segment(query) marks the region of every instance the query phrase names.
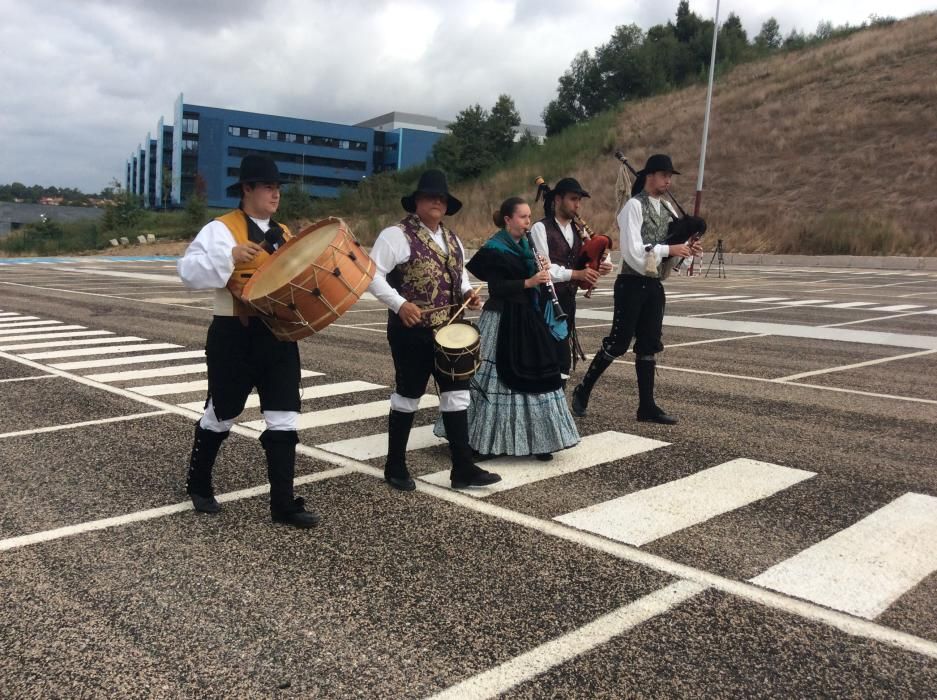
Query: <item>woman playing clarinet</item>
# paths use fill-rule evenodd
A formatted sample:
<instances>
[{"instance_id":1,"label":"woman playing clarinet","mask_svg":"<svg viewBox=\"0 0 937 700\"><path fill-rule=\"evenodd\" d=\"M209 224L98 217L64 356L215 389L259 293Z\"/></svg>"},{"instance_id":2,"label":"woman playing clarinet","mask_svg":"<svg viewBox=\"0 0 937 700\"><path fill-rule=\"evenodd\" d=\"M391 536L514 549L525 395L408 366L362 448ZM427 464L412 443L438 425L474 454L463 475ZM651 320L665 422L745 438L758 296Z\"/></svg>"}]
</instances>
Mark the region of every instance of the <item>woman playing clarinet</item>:
<instances>
[{"instance_id":1,"label":"woman playing clarinet","mask_svg":"<svg viewBox=\"0 0 937 700\"><path fill-rule=\"evenodd\" d=\"M514 197L504 200L493 221L499 229L466 264L467 270L488 285L489 296L478 323L481 336L481 366L473 381L469 411L469 443L482 455L534 455L543 462L552 459L552 453L579 443L579 435L564 396L559 363L556 353L557 342L568 333L565 320L557 320L551 297L542 290L550 281L549 264L544 259L540 265L526 234L531 220L531 208L522 198ZM437 434L441 434L441 424L437 423Z\"/></svg>"}]
</instances>

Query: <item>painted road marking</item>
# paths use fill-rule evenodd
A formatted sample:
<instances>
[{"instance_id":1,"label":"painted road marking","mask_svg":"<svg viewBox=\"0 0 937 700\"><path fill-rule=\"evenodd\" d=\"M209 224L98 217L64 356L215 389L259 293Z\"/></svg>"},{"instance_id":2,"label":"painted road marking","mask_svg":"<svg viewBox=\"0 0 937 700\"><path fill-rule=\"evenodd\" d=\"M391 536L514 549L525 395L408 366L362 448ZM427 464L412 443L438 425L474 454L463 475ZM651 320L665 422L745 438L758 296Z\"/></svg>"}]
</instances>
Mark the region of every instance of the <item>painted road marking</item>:
<instances>
[{"instance_id":1,"label":"painted road marking","mask_svg":"<svg viewBox=\"0 0 937 700\"><path fill-rule=\"evenodd\" d=\"M823 308L834 308L845 309L869 306L873 306L875 304L872 302L842 302L844 303L829 304L824 306Z\"/></svg>"},{"instance_id":2,"label":"painted road marking","mask_svg":"<svg viewBox=\"0 0 937 700\"><path fill-rule=\"evenodd\" d=\"M205 350L186 351L171 353L162 353L130 357L75 361L73 362L51 364L50 367L61 370L69 370L116 366L180 359L205 358Z\"/></svg>"},{"instance_id":3,"label":"painted road marking","mask_svg":"<svg viewBox=\"0 0 937 700\"><path fill-rule=\"evenodd\" d=\"M386 456L388 451L388 433L384 432L366 436L316 445L317 448L363 461L374 458ZM421 449L438 445L447 445L448 441L444 438L439 438L433 434L434 425L426 425L412 429L407 444L407 451Z\"/></svg>"},{"instance_id":4,"label":"painted road marking","mask_svg":"<svg viewBox=\"0 0 937 700\"><path fill-rule=\"evenodd\" d=\"M6 343L25 340L34 341L63 338L67 338L93 336L112 336L115 334L110 331L96 330L65 332L54 332L46 333L44 328L41 332L21 335L6 336L0 337L0 342Z\"/></svg>"},{"instance_id":5,"label":"painted road marking","mask_svg":"<svg viewBox=\"0 0 937 700\"><path fill-rule=\"evenodd\" d=\"M533 457L500 457L484 463L484 468L502 475L502 481L487 487L474 488L464 491L467 495L482 498L543 480L604 464L665 446L669 443L614 431L608 431L584 437L575 447L555 453L552 461L545 463ZM442 486L449 485L449 469L418 477L424 481Z\"/></svg>"},{"instance_id":6,"label":"painted road marking","mask_svg":"<svg viewBox=\"0 0 937 700\"><path fill-rule=\"evenodd\" d=\"M203 363L169 366L140 370L134 370L84 375L88 379L94 381L111 382L159 377L201 373L207 372L207 364ZM317 375L320 373L313 373L309 376Z\"/></svg>"},{"instance_id":7,"label":"painted road marking","mask_svg":"<svg viewBox=\"0 0 937 700\"><path fill-rule=\"evenodd\" d=\"M806 299L807 300L802 300L786 302L782 305L787 306L802 306L822 304L826 304L831 303L832 300Z\"/></svg>"},{"instance_id":8,"label":"painted road marking","mask_svg":"<svg viewBox=\"0 0 937 700\"><path fill-rule=\"evenodd\" d=\"M96 425L108 424L135 420L160 415L168 415L170 412L166 410L158 410L148 412L95 420L73 423L5 433L0 433L0 439L45 433Z\"/></svg>"},{"instance_id":9,"label":"painted road marking","mask_svg":"<svg viewBox=\"0 0 937 700\"><path fill-rule=\"evenodd\" d=\"M894 312L925 308L923 305L903 304L905 305L896 305L875 307L868 310L877 311Z\"/></svg>"},{"instance_id":10,"label":"painted road marking","mask_svg":"<svg viewBox=\"0 0 937 700\"><path fill-rule=\"evenodd\" d=\"M731 332L743 334L757 334L839 341L866 344L925 349L937 349L937 337L933 336L905 334L875 331L868 331L789 324L748 321L736 321L713 318L678 316L665 316L663 323L667 326ZM577 311L577 318L595 320L612 320L613 312L581 309Z\"/></svg>"},{"instance_id":11,"label":"painted road marking","mask_svg":"<svg viewBox=\"0 0 937 700\"><path fill-rule=\"evenodd\" d=\"M832 373L900 360L933 354L936 350L927 350L918 352L876 359L863 362L817 370L800 373L778 378L774 381L783 382L787 382L796 380L811 376Z\"/></svg>"},{"instance_id":12,"label":"painted road marking","mask_svg":"<svg viewBox=\"0 0 937 700\"><path fill-rule=\"evenodd\" d=\"M681 580L616 609L575 630L540 645L508 661L469 678L441 692L430 696L430 700L457 700L491 698L499 697L511 689L610 641L614 638L655 617L663 614L703 592L707 587L694 582Z\"/></svg>"},{"instance_id":13,"label":"painted road marking","mask_svg":"<svg viewBox=\"0 0 937 700\"><path fill-rule=\"evenodd\" d=\"M23 344L5 345L0 346L0 350L8 351L32 349L63 347L68 347L103 344L117 342L146 341L146 338L131 336L118 337L90 338L74 340L59 340L39 342L32 342Z\"/></svg>"},{"instance_id":14,"label":"painted road marking","mask_svg":"<svg viewBox=\"0 0 937 700\"><path fill-rule=\"evenodd\" d=\"M385 388L385 386L361 381L349 381L301 388L301 397L303 401L326 397ZM199 390L207 390L208 386L207 379L202 381L177 384L154 385L149 387L127 387L132 391L148 396L155 396L189 392ZM252 392L248 397L245 403L245 408L254 408L260 406L260 397L256 392ZM206 403L202 400L178 405L193 410L202 410Z\"/></svg>"},{"instance_id":15,"label":"painted road marking","mask_svg":"<svg viewBox=\"0 0 937 700\"><path fill-rule=\"evenodd\" d=\"M23 316L18 314L14 314L15 318L6 318L0 319L0 327L5 327L14 325L20 322L28 321L33 320L41 320L40 317L32 316Z\"/></svg>"},{"instance_id":16,"label":"painted road marking","mask_svg":"<svg viewBox=\"0 0 937 700\"><path fill-rule=\"evenodd\" d=\"M749 303L756 304L760 303L779 302L788 301L790 298L772 297L762 298L746 299L741 302L744 303Z\"/></svg>"},{"instance_id":17,"label":"painted road marking","mask_svg":"<svg viewBox=\"0 0 937 700\"><path fill-rule=\"evenodd\" d=\"M54 331L59 331L85 329L85 326L77 325L59 325L54 328L50 328L46 327L40 328L10 329L0 329L0 336L14 336L17 334L22 334L22 337L30 338L32 334L39 334ZM20 336L14 339L20 339Z\"/></svg>"},{"instance_id":18,"label":"painted road marking","mask_svg":"<svg viewBox=\"0 0 937 700\"><path fill-rule=\"evenodd\" d=\"M162 350L183 347L177 344L169 343L148 343L150 344L126 345L118 346L74 349L21 354L26 359L34 360L47 359L56 359L70 357L77 357L110 354L121 354L138 352L142 350Z\"/></svg>"},{"instance_id":19,"label":"painted road marking","mask_svg":"<svg viewBox=\"0 0 937 700\"><path fill-rule=\"evenodd\" d=\"M23 321L21 322L0 324L0 332L12 333L19 332L20 329L41 326L62 325L62 321L52 320L39 320L35 321ZM38 333L41 329L37 329Z\"/></svg>"},{"instance_id":20,"label":"painted road marking","mask_svg":"<svg viewBox=\"0 0 937 700\"><path fill-rule=\"evenodd\" d=\"M384 400L300 414L297 421L297 430L303 430L318 427L387 416L390 409L390 400ZM435 407L440 403L437 396L430 394L425 394L420 400L418 407L421 409ZM259 420L242 423L243 426L254 430L264 430L266 426L265 420Z\"/></svg>"},{"instance_id":21,"label":"painted road marking","mask_svg":"<svg viewBox=\"0 0 937 700\"><path fill-rule=\"evenodd\" d=\"M811 472L748 459L735 459L689 476L555 517L559 522L618 541L640 546L765 498L816 475Z\"/></svg>"},{"instance_id":22,"label":"painted road marking","mask_svg":"<svg viewBox=\"0 0 937 700\"><path fill-rule=\"evenodd\" d=\"M867 619L873 619L882 613L902 595L937 569L937 497L912 493L907 493L856 523L751 579L755 584Z\"/></svg>"}]
</instances>

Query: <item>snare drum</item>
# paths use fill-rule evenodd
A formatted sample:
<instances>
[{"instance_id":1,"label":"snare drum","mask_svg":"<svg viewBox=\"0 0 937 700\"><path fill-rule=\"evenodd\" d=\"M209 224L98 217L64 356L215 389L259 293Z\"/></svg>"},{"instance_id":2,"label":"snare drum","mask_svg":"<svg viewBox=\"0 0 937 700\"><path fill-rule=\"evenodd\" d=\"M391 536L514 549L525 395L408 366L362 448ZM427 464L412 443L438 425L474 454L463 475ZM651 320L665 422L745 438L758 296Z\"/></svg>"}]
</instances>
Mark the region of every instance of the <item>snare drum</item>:
<instances>
[{"instance_id":1,"label":"snare drum","mask_svg":"<svg viewBox=\"0 0 937 700\"><path fill-rule=\"evenodd\" d=\"M330 217L310 225L292 238L259 267L244 287L242 298L260 313L263 320L277 338L284 341L299 340L325 328L358 301L373 279L375 266L342 219Z\"/></svg>"},{"instance_id":2,"label":"snare drum","mask_svg":"<svg viewBox=\"0 0 937 700\"><path fill-rule=\"evenodd\" d=\"M475 324L465 321L451 323L441 327L434 332L434 345L435 367L441 373L455 381L471 379L480 367L480 333L478 328Z\"/></svg>"}]
</instances>

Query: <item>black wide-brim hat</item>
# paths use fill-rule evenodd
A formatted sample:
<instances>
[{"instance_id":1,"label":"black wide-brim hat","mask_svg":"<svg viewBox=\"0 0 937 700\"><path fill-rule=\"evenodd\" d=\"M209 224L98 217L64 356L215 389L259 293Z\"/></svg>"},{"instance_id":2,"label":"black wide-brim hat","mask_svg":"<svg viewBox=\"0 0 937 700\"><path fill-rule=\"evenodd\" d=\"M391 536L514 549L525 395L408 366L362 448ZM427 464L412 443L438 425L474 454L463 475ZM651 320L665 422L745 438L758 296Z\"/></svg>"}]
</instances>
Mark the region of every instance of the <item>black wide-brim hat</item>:
<instances>
[{"instance_id":1,"label":"black wide-brim hat","mask_svg":"<svg viewBox=\"0 0 937 700\"><path fill-rule=\"evenodd\" d=\"M240 197L242 184L263 183L277 183L281 185L289 183L289 179L281 177L276 164L271 157L260 155L246 155L241 162L239 172L239 180L226 188L226 192L229 196Z\"/></svg>"},{"instance_id":2,"label":"black wide-brim hat","mask_svg":"<svg viewBox=\"0 0 937 700\"><path fill-rule=\"evenodd\" d=\"M416 213L416 198L417 194L446 195L447 199L446 216L452 216L462 208L462 203L449 192L445 173L439 170L431 169L422 173L414 192L401 198L401 203L405 211L409 213Z\"/></svg>"},{"instance_id":3,"label":"black wide-brim hat","mask_svg":"<svg viewBox=\"0 0 937 700\"><path fill-rule=\"evenodd\" d=\"M669 172L673 174L682 174L674 168L671 157L664 154L654 154L649 157L644 168L637 175L645 175L656 172Z\"/></svg>"},{"instance_id":4,"label":"black wide-brim hat","mask_svg":"<svg viewBox=\"0 0 937 700\"><path fill-rule=\"evenodd\" d=\"M583 189L583 188L577 180L571 177L567 177L558 181L553 190L553 194L560 195L570 193L578 194L582 197L587 198L591 198L589 192Z\"/></svg>"}]
</instances>

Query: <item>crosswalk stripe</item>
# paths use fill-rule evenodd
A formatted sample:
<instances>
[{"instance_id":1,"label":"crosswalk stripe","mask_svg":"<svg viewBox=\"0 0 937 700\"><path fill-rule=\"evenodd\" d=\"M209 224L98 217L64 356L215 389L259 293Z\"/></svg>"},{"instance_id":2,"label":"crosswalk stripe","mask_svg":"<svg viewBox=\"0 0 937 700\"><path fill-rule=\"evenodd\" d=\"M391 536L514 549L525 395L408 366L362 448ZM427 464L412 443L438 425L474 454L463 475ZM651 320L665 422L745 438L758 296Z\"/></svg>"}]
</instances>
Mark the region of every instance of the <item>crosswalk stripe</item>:
<instances>
[{"instance_id":1,"label":"crosswalk stripe","mask_svg":"<svg viewBox=\"0 0 937 700\"><path fill-rule=\"evenodd\" d=\"M6 318L0 319L0 327L12 326L22 322L36 320L41 320L40 317L32 316L22 316L17 313L15 318Z\"/></svg>"},{"instance_id":2,"label":"crosswalk stripe","mask_svg":"<svg viewBox=\"0 0 937 700\"><path fill-rule=\"evenodd\" d=\"M827 304L832 302L832 300L812 299L803 299L805 300L790 301L783 304L785 306L799 306L816 305Z\"/></svg>"},{"instance_id":3,"label":"crosswalk stripe","mask_svg":"<svg viewBox=\"0 0 937 700\"><path fill-rule=\"evenodd\" d=\"M17 312L0 312L0 317L17 317L21 316L21 314ZM4 318L4 320L10 320L5 318Z\"/></svg>"},{"instance_id":4,"label":"crosswalk stripe","mask_svg":"<svg viewBox=\"0 0 937 700\"><path fill-rule=\"evenodd\" d=\"M19 335L5 336L0 337L0 342L7 343L17 341L37 341L50 339L93 336L114 336L113 332L100 330L86 331L58 332L44 332L48 329L40 329L40 332ZM55 328L56 331L62 328L82 328L79 326L64 326Z\"/></svg>"},{"instance_id":5,"label":"crosswalk stripe","mask_svg":"<svg viewBox=\"0 0 937 700\"><path fill-rule=\"evenodd\" d=\"M384 400L336 408L302 413L298 416L297 429L301 430L380 417L386 417L390 409L390 400ZM438 396L427 394L420 399L419 409L437 407L439 403ZM263 419L242 423L245 427L257 430L264 430L266 425Z\"/></svg>"},{"instance_id":6,"label":"crosswalk stripe","mask_svg":"<svg viewBox=\"0 0 937 700\"><path fill-rule=\"evenodd\" d=\"M301 397L303 401L312 399L370 390L387 388L385 386L361 381L349 381L303 388ZM208 389L208 383L206 379L198 381L176 384L166 384L141 387L129 387L128 390L148 396L156 396L190 392ZM251 393L246 400L245 408L254 408L260 406L260 399L258 393ZM194 410L202 410L205 401L196 401L177 405Z\"/></svg>"},{"instance_id":7,"label":"crosswalk stripe","mask_svg":"<svg viewBox=\"0 0 937 700\"><path fill-rule=\"evenodd\" d=\"M182 365L172 365L149 369L99 373L85 375L86 379L107 383L128 380L133 380L166 376L176 376L188 374L198 374L207 372L207 364L202 363Z\"/></svg>"},{"instance_id":8,"label":"crosswalk stripe","mask_svg":"<svg viewBox=\"0 0 937 700\"><path fill-rule=\"evenodd\" d=\"M937 497L913 493L907 493L849 527L778 564L750 580L760 586L801 598L867 619L873 619L882 613L903 594L937 569Z\"/></svg>"},{"instance_id":9,"label":"crosswalk stripe","mask_svg":"<svg viewBox=\"0 0 937 700\"><path fill-rule=\"evenodd\" d=\"M88 356L110 354L121 354L139 352L143 350L159 350L183 347L172 343L147 343L145 344L73 349L21 354L22 358L33 360Z\"/></svg>"},{"instance_id":10,"label":"crosswalk stripe","mask_svg":"<svg viewBox=\"0 0 937 700\"><path fill-rule=\"evenodd\" d=\"M84 369L93 368L128 365L162 361L166 360L187 359L200 357L204 358L205 354L204 350L185 351L170 353L161 353L129 357L74 361L49 365L55 369L66 370Z\"/></svg>"},{"instance_id":11,"label":"crosswalk stripe","mask_svg":"<svg viewBox=\"0 0 937 700\"><path fill-rule=\"evenodd\" d=\"M747 299L742 300L742 303L750 303L755 304L762 303L781 302L788 301L790 298L770 297L765 298L761 298Z\"/></svg>"},{"instance_id":12,"label":"crosswalk stripe","mask_svg":"<svg viewBox=\"0 0 937 700\"><path fill-rule=\"evenodd\" d=\"M725 295L723 296L716 296L710 297L705 300L710 301L733 300L739 300L749 298L745 295Z\"/></svg>"},{"instance_id":13,"label":"crosswalk stripe","mask_svg":"<svg viewBox=\"0 0 937 700\"><path fill-rule=\"evenodd\" d=\"M669 445L669 443L614 431L608 431L584 437L575 447L555 453L552 461L545 463L533 457L501 457L485 462L483 466L487 470L495 472L502 476L502 481L487 487L467 489L466 494L481 498L546 479L578 471ZM424 481L442 486L449 485L449 469L419 477Z\"/></svg>"},{"instance_id":14,"label":"crosswalk stripe","mask_svg":"<svg viewBox=\"0 0 937 700\"><path fill-rule=\"evenodd\" d=\"M636 492L559 516L554 519L571 526L636 546L640 546L765 498L815 475L811 472L748 459L735 459L680 479Z\"/></svg>"},{"instance_id":15,"label":"crosswalk stripe","mask_svg":"<svg viewBox=\"0 0 937 700\"><path fill-rule=\"evenodd\" d=\"M384 432L355 438L315 445L321 449L362 461L378 457L386 457L388 450L388 433ZM426 425L411 429L406 449L410 451L438 445L448 444L446 439L435 436L433 432L434 425Z\"/></svg>"},{"instance_id":16,"label":"crosswalk stripe","mask_svg":"<svg viewBox=\"0 0 937 700\"><path fill-rule=\"evenodd\" d=\"M63 325L61 321L53 320L31 320L21 322L0 324L0 333L5 333L9 334L18 332L22 329L43 326ZM36 328L36 332L41 332L42 329Z\"/></svg>"},{"instance_id":17,"label":"crosswalk stripe","mask_svg":"<svg viewBox=\"0 0 937 700\"><path fill-rule=\"evenodd\" d=\"M874 302L841 302L843 303L828 304L822 307L825 308L838 308L845 309L863 307L870 306L874 306Z\"/></svg>"},{"instance_id":18,"label":"crosswalk stripe","mask_svg":"<svg viewBox=\"0 0 937 700\"><path fill-rule=\"evenodd\" d=\"M914 309L926 308L922 305L905 304L903 305L899 305L883 306L875 307L869 310L878 311L882 311L893 312L904 311Z\"/></svg>"},{"instance_id":19,"label":"crosswalk stripe","mask_svg":"<svg viewBox=\"0 0 937 700\"><path fill-rule=\"evenodd\" d=\"M145 341L145 338L130 336L117 337L91 338L64 340L57 340L38 342L22 343L11 345L6 345L0 346L0 350L8 351L45 348L68 347L94 345L118 342Z\"/></svg>"}]
</instances>

